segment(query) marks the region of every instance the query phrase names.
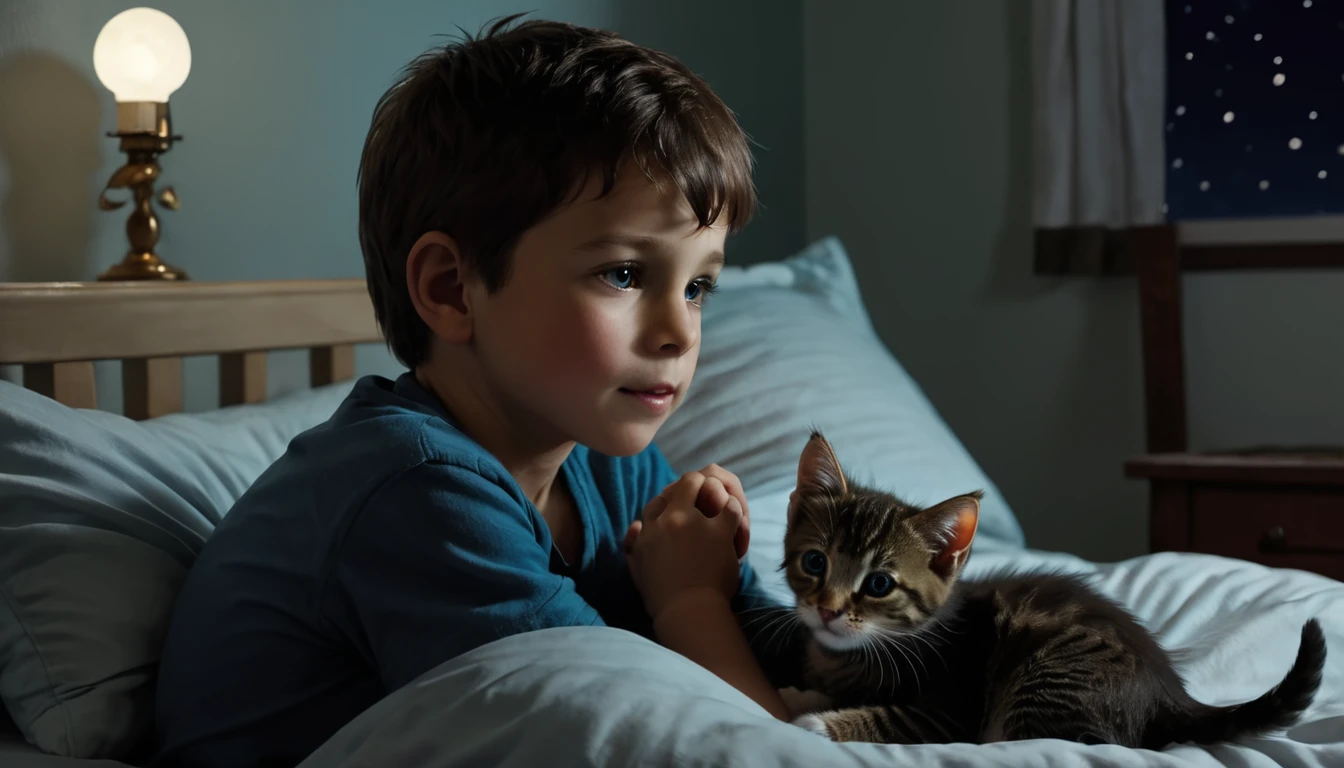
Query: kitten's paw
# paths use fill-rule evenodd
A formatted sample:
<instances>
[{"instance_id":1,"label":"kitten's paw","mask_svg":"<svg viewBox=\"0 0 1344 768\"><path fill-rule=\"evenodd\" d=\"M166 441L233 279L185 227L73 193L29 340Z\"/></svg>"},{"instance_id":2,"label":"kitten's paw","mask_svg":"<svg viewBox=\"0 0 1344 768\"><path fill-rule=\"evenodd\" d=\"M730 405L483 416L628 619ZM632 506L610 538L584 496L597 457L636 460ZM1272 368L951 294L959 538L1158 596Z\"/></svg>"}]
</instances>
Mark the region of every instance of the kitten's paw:
<instances>
[{"instance_id":1,"label":"kitten's paw","mask_svg":"<svg viewBox=\"0 0 1344 768\"><path fill-rule=\"evenodd\" d=\"M832 708L832 699L821 692L811 690L802 690L792 687L777 689L791 716L795 717L804 714Z\"/></svg>"},{"instance_id":2,"label":"kitten's paw","mask_svg":"<svg viewBox=\"0 0 1344 768\"><path fill-rule=\"evenodd\" d=\"M832 736L823 718L816 714L805 714L793 720L792 724L817 735L827 739L832 739Z\"/></svg>"}]
</instances>

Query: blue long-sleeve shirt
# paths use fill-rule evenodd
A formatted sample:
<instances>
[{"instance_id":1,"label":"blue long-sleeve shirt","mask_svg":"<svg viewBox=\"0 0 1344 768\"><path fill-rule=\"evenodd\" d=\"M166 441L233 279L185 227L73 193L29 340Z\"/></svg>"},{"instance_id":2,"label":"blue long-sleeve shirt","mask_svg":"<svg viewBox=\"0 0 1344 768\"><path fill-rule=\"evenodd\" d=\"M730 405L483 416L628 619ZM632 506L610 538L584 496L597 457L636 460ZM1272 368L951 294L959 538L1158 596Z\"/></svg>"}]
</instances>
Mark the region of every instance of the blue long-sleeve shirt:
<instances>
[{"instance_id":1,"label":"blue long-sleeve shirt","mask_svg":"<svg viewBox=\"0 0 1344 768\"><path fill-rule=\"evenodd\" d=\"M677 476L654 446L633 457L612 458L576 446L563 465L560 476L574 498L583 529L581 557L571 564L558 555L542 515L497 460L453 425L451 415L407 373L394 381L379 377L362 378L330 420L296 437L282 457L257 480L222 521L191 570L175 605L160 665L157 699L159 757L193 766L294 765L373 702L447 660L498 638L545 627L606 624L651 636L651 623L627 569L621 545L626 529L646 503ZM770 603L745 562L735 609L746 610Z\"/></svg>"}]
</instances>

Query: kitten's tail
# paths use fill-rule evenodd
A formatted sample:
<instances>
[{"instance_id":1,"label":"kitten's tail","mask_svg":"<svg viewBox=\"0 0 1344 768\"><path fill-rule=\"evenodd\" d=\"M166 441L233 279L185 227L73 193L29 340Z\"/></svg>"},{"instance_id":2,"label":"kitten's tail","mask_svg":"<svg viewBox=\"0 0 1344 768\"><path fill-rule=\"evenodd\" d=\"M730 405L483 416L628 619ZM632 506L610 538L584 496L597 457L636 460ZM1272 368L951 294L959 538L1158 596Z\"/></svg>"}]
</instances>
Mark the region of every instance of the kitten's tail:
<instances>
[{"instance_id":1,"label":"kitten's tail","mask_svg":"<svg viewBox=\"0 0 1344 768\"><path fill-rule=\"evenodd\" d=\"M1317 619L1311 619L1304 624L1296 660L1281 682L1260 697L1242 704L1224 707L1212 707L1191 701L1191 706L1183 708L1188 718L1172 740L1205 743L1228 741L1242 735L1259 735L1272 730L1287 728L1295 724L1299 716L1312 702L1322 681L1322 672L1326 656L1326 646L1323 633Z\"/></svg>"}]
</instances>

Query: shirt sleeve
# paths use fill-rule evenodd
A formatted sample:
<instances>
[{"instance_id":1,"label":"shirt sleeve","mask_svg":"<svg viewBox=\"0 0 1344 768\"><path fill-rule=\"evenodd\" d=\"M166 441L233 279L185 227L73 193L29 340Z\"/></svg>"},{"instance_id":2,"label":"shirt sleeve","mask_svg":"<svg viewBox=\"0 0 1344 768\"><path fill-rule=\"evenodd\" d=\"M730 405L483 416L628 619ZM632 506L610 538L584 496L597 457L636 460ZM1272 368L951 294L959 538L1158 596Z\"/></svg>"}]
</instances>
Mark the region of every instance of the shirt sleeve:
<instances>
[{"instance_id":1,"label":"shirt sleeve","mask_svg":"<svg viewBox=\"0 0 1344 768\"><path fill-rule=\"evenodd\" d=\"M499 638L547 627L604 624L596 610L577 594L573 580L550 571L550 534L517 493L471 469L440 463L424 463L393 477L370 497L344 537L324 603L329 618L364 650L377 667L388 692L396 689L443 662Z\"/></svg>"}]
</instances>

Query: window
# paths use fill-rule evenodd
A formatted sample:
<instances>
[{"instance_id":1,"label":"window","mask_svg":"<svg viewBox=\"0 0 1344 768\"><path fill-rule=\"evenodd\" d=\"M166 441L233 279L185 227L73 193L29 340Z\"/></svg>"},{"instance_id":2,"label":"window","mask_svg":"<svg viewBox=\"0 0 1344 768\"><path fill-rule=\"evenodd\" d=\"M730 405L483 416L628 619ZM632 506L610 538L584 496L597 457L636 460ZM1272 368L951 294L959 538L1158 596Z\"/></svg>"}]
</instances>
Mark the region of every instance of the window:
<instances>
[{"instance_id":1,"label":"window","mask_svg":"<svg viewBox=\"0 0 1344 768\"><path fill-rule=\"evenodd\" d=\"M1344 0L1167 0L1166 213L1169 220L1220 218L1250 218L1344 213L1344 44Z\"/></svg>"}]
</instances>

